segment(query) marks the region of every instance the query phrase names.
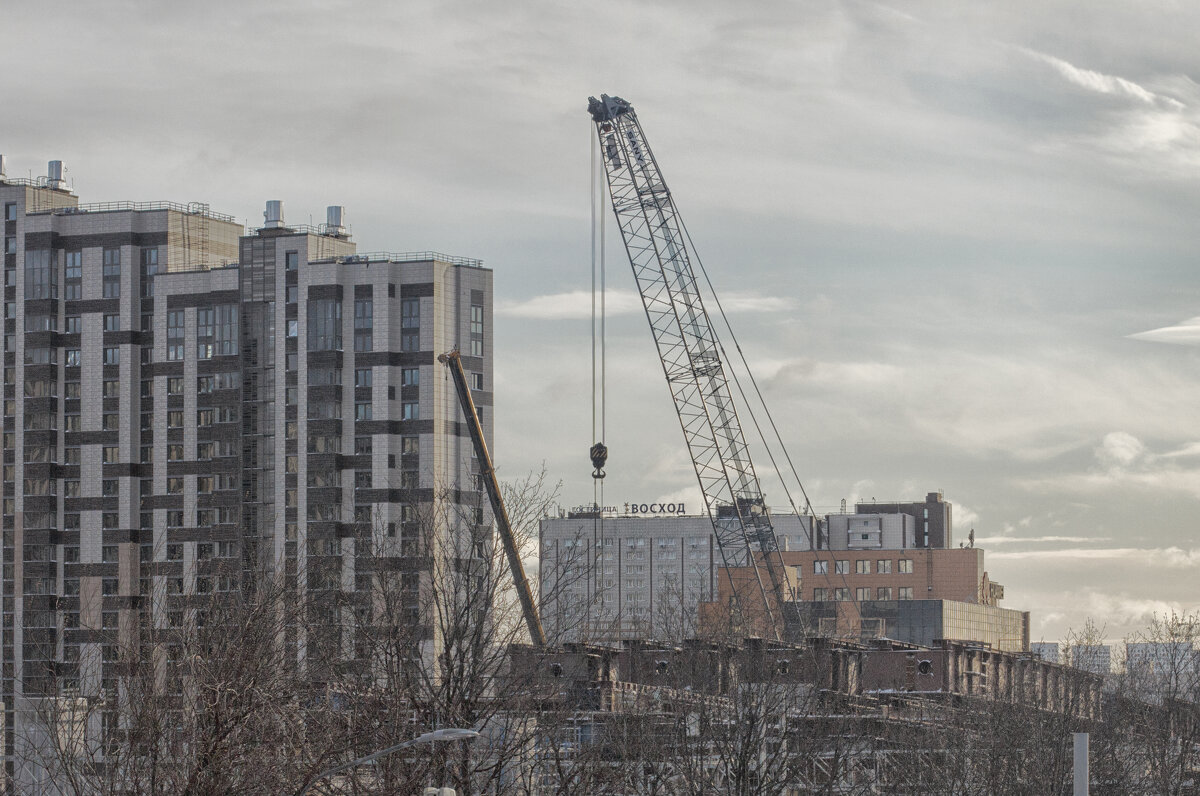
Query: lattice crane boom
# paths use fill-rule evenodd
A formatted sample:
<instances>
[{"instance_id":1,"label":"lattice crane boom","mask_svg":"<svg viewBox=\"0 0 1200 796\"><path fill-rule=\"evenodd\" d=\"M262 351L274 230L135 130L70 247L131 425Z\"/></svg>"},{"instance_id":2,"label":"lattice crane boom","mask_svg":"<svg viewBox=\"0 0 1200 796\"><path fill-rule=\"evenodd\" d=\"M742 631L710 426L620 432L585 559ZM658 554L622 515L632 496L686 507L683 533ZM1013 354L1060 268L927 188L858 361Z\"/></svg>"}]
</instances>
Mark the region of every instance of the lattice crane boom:
<instances>
[{"instance_id":1,"label":"lattice crane boom","mask_svg":"<svg viewBox=\"0 0 1200 796\"><path fill-rule=\"evenodd\" d=\"M763 562L775 602L788 621L792 619L779 547L746 444L712 324L705 309L687 251L684 232L677 209L632 106L621 98L605 96L589 98L589 111L596 126L611 202L643 303L725 567L751 567L771 626L778 637L780 630L758 566Z\"/></svg>"}]
</instances>

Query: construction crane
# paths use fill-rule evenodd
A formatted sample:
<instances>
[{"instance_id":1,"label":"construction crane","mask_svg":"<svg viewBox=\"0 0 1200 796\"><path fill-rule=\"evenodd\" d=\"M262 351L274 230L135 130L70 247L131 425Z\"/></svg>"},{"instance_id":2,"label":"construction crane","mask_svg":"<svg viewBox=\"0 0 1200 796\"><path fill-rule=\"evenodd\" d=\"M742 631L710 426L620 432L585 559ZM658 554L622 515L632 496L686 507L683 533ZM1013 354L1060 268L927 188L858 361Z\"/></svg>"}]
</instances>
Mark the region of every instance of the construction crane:
<instances>
[{"instance_id":1,"label":"construction crane","mask_svg":"<svg viewBox=\"0 0 1200 796\"><path fill-rule=\"evenodd\" d=\"M438 360L446 365L451 375L480 467L480 475L487 493L499 534L501 538L532 643L543 648L547 646L546 638L523 565L483 433L462 365L459 351L455 350L438 356Z\"/></svg>"},{"instance_id":2,"label":"construction crane","mask_svg":"<svg viewBox=\"0 0 1200 796\"><path fill-rule=\"evenodd\" d=\"M790 599L779 547L743 434L712 323L704 307L685 243L686 231L632 105L619 97L589 98L589 111L595 125L612 205L675 406L733 593L737 592L731 569L751 567L769 627L778 639L797 625L798 615ZM773 599L768 599L759 564L766 569ZM776 619L772 602L783 612L783 625Z\"/></svg>"}]
</instances>

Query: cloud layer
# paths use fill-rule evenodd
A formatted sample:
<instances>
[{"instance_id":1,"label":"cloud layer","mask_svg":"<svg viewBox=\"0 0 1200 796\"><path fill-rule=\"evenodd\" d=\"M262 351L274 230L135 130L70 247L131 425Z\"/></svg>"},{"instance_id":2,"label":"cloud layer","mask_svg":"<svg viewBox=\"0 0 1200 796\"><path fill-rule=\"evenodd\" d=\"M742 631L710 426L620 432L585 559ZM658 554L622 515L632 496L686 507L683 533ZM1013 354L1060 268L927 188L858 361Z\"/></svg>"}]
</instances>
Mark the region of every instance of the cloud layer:
<instances>
[{"instance_id":1,"label":"cloud layer","mask_svg":"<svg viewBox=\"0 0 1200 796\"><path fill-rule=\"evenodd\" d=\"M913 499L938 488L958 507L956 533L998 548L988 564L1014 607L1034 609L1035 626L1053 638L1097 615L1118 633L1152 611L1194 603L1196 522L1200 491L1200 298L1195 210L1200 181L1199 9L1168 2L1096 6L1081 16L1076 3L906 4L903 11L874 3L710 2L609 3L598 26L595 8L557 3L213 2L203 4L76 4L69 14L28 2L5 8L0 145L14 175L39 174L48 159L63 158L83 200L198 200L256 224L265 199L284 199L290 220L306 221L329 204L344 204L362 250L437 250L482 258L496 273L496 446L501 472L515 475L546 463L569 505L592 500L590 365L591 128L584 109L588 94L619 94L633 103L818 510L838 510L843 499ZM695 481L618 239L610 222L606 439L611 451L606 503L693 494ZM788 488L756 446L756 463L771 505L786 506ZM47 30L71 44L46 57Z\"/></svg>"}]
</instances>

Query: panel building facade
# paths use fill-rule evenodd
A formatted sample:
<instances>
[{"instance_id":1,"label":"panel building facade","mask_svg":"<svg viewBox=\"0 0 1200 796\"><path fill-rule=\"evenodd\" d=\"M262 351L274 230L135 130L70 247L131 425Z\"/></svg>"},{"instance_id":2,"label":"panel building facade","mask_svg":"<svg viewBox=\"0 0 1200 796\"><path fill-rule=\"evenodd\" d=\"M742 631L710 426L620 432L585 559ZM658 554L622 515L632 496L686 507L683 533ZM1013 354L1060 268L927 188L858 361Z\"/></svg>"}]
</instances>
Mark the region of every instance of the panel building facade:
<instances>
[{"instance_id":1,"label":"panel building facade","mask_svg":"<svg viewBox=\"0 0 1200 796\"><path fill-rule=\"evenodd\" d=\"M360 254L342 226L339 207L321 227L286 225L278 212L253 232L202 205L110 203L83 206L60 180L53 164L46 179L0 179L0 207L4 215L5 330L3 462L3 623L0 634L8 775L36 787L38 772L13 770L37 732L24 724L33 701L56 694L100 695L115 686L119 646L142 626L167 627L186 624L207 596L244 588L252 577L289 576L303 593L359 591L380 559L394 559L414 595L412 621L425 627L426 655L437 649L436 633L415 600L432 573L418 549L431 531L421 515L453 518L436 532L476 539L492 522L475 480L471 447L452 388L439 375L435 354L460 349L490 446L492 429L492 273L475 260L435 254Z\"/></svg>"}]
</instances>

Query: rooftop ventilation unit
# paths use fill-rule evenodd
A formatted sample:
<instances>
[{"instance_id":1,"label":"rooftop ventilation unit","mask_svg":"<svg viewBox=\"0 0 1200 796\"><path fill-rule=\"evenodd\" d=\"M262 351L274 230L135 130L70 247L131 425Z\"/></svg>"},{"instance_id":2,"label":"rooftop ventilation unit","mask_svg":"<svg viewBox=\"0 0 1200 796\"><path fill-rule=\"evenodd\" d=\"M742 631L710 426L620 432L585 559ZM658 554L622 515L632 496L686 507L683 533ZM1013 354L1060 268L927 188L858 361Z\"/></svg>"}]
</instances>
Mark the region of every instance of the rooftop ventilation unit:
<instances>
[{"instance_id":1,"label":"rooftop ventilation unit","mask_svg":"<svg viewBox=\"0 0 1200 796\"><path fill-rule=\"evenodd\" d=\"M270 229L276 229L284 227L283 202L280 200L268 200L266 203L266 208L264 212L265 228Z\"/></svg>"},{"instance_id":2,"label":"rooftop ventilation unit","mask_svg":"<svg viewBox=\"0 0 1200 796\"><path fill-rule=\"evenodd\" d=\"M64 169L62 160L54 160L48 162L47 186L52 189L59 190L66 190L66 183L62 177Z\"/></svg>"},{"instance_id":3,"label":"rooftop ventilation unit","mask_svg":"<svg viewBox=\"0 0 1200 796\"><path fill-rule=\"evenodd\" d=\"M6 177L6 172L7 160L5 155L0 154L0 178Z\"/></svg>"},{"instance_id":4,"label":"rooftop ventilation unit","mask_svg":"<svg viewBox=\"0 0 1200 796\"><path fill-rule=\"evenodd\" d=\"M345 206L327 206L327 213L326 234L340 237L346 234L344 224Z\"/></svg>"}]
</instances>

